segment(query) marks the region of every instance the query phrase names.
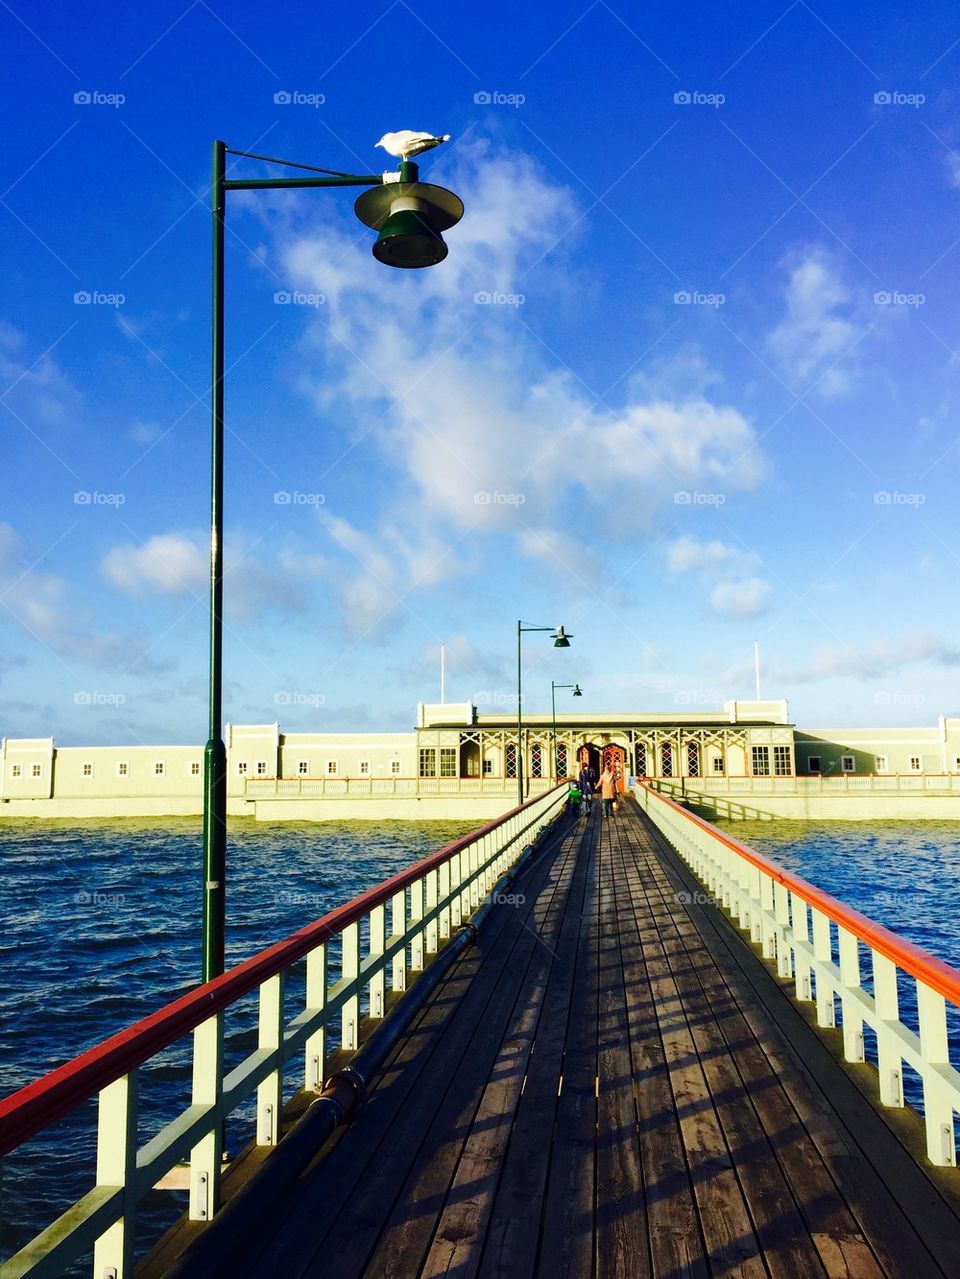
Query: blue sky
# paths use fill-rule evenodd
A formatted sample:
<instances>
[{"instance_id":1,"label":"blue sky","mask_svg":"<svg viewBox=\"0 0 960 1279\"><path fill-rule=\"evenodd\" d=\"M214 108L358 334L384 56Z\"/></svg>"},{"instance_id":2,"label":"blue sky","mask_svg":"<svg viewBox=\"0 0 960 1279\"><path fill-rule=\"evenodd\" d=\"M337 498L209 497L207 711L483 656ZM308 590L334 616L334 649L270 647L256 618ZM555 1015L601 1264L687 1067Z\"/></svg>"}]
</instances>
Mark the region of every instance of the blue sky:
<instances>
[{"instance_id":1,"label":"blue sky","mask_svg":"<svg viewBox=\"0 0 960 1279\"><path fill-rule=\"evenodd\" d=\"M2 5L0 27L5 50L0 418L5 446L0 517L0 731L9 736L54 735L61 744L205 739L210 142L363 173L383 169L382 132L410 127L453 135L423 161L423 175L460 193L468 209L442 266L414 273L378 265L347 190L230 196L227 275L227 718L300 729L411 727L415 702L437 699L439 641L447 643L447 697L495 705L512 692L515 622L564 623L576 639L565 653L532 635L524 645L528 711L549 706L549 680L582 682L584 710L684 710L753 695L753 640L761 641L764 695L787 697L800 725L910 724L960 712L956 516L960 326L960 16L951 5L666 4L467 7L463 4L221 7L200 0L140 8ZM264 176L265 166L242 160L231 172Z\"/></svg>"}]
</instances>

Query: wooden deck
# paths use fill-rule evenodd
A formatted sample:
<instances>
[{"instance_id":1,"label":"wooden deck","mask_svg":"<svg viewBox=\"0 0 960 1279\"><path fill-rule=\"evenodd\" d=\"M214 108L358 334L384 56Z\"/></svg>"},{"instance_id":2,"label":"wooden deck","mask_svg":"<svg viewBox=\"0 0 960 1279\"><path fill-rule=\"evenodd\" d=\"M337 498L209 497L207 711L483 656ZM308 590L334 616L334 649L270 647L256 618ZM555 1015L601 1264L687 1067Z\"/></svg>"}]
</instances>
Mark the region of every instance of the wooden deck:
<instances>
[{"instance_id":1,"label":"wooden deck","mask_svg":"<svg viewBox=\"0 0 960 1279\"><path fill-rule=\"evenodd\" d=\"M891 1129L765 966L717 908L696 902L697 884L630 800L617 817L603 821L598 807L517 881L523 904L498 906L478 942L454 968L385 1068L364 1109L302 1177L281 1221L263 1224L263 1255L250 1257L245 1276L399 1279L439 1275L556 1276L678 1279L682 1276L901 1276L908 1279L960 1274L960 1217L943 1176L921 1166L910 1151L913 1122L901 1114Z\"/></svg>"}]
</instances>

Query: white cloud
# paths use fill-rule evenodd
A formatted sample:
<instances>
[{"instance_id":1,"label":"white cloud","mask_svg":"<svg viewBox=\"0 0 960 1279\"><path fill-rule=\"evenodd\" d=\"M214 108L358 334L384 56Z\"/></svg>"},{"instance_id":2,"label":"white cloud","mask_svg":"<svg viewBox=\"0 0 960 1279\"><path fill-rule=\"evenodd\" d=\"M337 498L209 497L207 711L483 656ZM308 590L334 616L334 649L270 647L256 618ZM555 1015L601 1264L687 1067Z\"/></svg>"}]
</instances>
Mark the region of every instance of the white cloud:
<instances>
[{"instance_id":1,"label":"white cloud","mask_svg":"<svg viewBox=\"0 0 960 1279\"><path fill-rule=\"evenodd\" d=\"M410 507L416 506L419 531L414 540L434 564L438 551L466 536L474 549L479 535L503 534L514 539L518 553L548 565L557 580L564 580L564 558L574 551L578 526L630 545L650 532L678 489L753 490L764 473L753 427L735 407L708 399L709 376L698 356L680 392L634 378L615 405L598 402L571 371L552 358L525 323L523 305L475 304L475 293L526 293L574 319L582 307L582 290L574 271L564 271L558 236L581 216L571 194L526 156L467 142L451 155L452 168L443 179L462 194L470 214L447 235L451 254L441 267L423 272L390 272L357 263L354 231L302 231L297 209L288 201L268 215L272 255L286 287L324 294L323 314L306 331L297 373L298 385L322 413L345 398L365 427L364 446L395 470L394 496L372 533L379 559L366 558L371 576L410 587L418 576L393 531L408 528ZM368 619L385 599L381 590L348 587L358 619ZM444 577L469 567L457 555L439 571ZM436 578L427 572L417 585L431 586ZM625 365L641 353L624 349ZM335 502L328 502L327 515L337 519Z\"/></svg>"},{"instance_id":2,"label":"white cloud","mask_svg":"<svg viewBox=\"0 0 960 1279\"><path fill-rule=\"evenodd\" d=\"M909 633L896 638L877 640L865 645L824 646L819 649L812 663L790 672L789 678L796 682L811 682L837 676L847 676L865 680L881 677L900 671L905 666L923 664L944 668L960 667L960 646L940 636L926 633Z\"/></svg>"},{"instance_id":3,"label":"white cloud","mask_svg":"<svg viewBox=\"0 0 960 1279\"><path fill-rule=\"evenodd\" d=\"M180 534L164 534L151 537L142 545L129 544L113 548L102 560L102 572L112 584L134 598L157 593L171 595L200 594L209 576L209 561L201 547L194 541Z\"/></svg>"},{"instance_id":4,"label":"white cloud","mask_svg":"<svg viewBox=\"0 0 960 1279\"><path fill-rule=\"evenodd\" d=\"M798 391L816 380L818 393L826 398L840 397L851 390L863 371L860 362L852 348L874 320L868 317L863 304L855 302L835 263L822 247L807 249L801 258L792 258L786 292L786 314L768 337L768 346L788 375L799 384Z\"/></svg>"},{"instance_id":5,"label":"white cloud","mask_svg":"<svg viewBox=\"0 0 960 1279\"><path fill-rule=\"evenodd\" d=\"M683 536L666 547L667 567L675 573L697 572L708 589L708 608L717 615L733 619L755 618L768 610L772 592L771 584L754 572L760 560L754 553L716 539L703 543L691 536Z\"/></svg>"}]
</instances>

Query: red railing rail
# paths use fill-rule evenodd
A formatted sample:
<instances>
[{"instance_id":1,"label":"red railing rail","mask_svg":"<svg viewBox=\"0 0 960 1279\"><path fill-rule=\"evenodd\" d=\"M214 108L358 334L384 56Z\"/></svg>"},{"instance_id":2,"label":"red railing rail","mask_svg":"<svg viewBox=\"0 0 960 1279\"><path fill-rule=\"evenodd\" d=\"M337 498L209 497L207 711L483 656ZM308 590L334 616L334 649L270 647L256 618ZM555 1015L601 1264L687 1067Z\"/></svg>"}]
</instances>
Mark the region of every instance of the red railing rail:
<instances>
[{"instance_id":1,"label":"red railing rail","mask_svg":"<svg viewBox=\"0 0 960 1279\"><path fill-rule=\"evenodd\" d=\"M960 1006L960 971L927 951L852 908L830 894L739 841L644 781L638 781L638 785L681 814L746 861L797 894L804 901L818 909L832 921L845 928L911 976L920 980L955 1005Z\"/></svg>"},{"instance_id":2,"label":"red railing rail","mask_svg":"<svg viewBox=\"0 0 960 1279\"><path fill-rule=\"evenodd\" d=\"M364 916L485 835L490 834L558 787L545 792L456 840L226 972L135 1023L0 1101L0 1158L90 1098L255 989Z\"/></svg>"}]
</instances>

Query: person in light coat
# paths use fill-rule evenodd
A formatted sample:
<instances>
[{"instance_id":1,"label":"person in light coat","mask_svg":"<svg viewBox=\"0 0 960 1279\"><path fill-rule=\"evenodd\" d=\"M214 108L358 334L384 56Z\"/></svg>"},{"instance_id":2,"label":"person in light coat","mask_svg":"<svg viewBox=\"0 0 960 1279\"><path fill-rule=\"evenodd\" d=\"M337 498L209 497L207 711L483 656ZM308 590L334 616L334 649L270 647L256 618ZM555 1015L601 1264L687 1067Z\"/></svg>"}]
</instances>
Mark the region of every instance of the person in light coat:
<instances>
[{"instance_id":1,"label":"person in light coat","mask_svg":"<svg viewBox=\"0 0 960 1279\"><path fill-rule=\"evenodd\" d=\"M617 797L617 781L615 771L608 765L599 778L599 783L603 804L603 816L612 816L614 802Z\"/></svg>"}]
</instances>

